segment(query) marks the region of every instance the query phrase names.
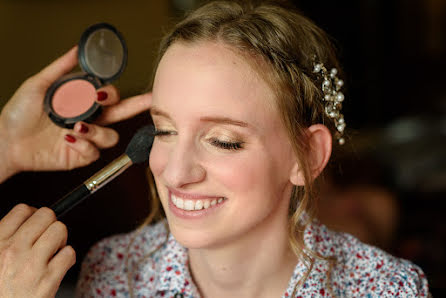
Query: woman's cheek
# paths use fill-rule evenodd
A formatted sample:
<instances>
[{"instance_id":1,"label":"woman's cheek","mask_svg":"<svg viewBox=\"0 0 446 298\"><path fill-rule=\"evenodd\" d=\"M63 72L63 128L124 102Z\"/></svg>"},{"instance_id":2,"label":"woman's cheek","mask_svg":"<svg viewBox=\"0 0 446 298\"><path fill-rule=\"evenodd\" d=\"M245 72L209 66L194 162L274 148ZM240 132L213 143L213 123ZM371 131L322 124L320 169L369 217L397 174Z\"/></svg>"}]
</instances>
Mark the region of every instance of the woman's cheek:
<instances>
[{"instance_id":1,"label":"woman's cheek","mask_svg":"<svg viewBox=\"0 0 446 298\"><path fill-rule=\"evenodd\" d=\"M210 158L206 164L206 171L208 176L220 184L224 185L226 189L230 190L235 193L250 193L259 188L259 181L263 183L265 172L265 164L263 156L254 152L242 152L235 154L230 154L224 157L216 158L217 157Z\"/></svg>"},{"instance_id":2,"label":"woman's cheek","mask_svg":"<svg viewBox=\"0 0 446 298\"><path fill-rule=\"evenodd\" d=\"M161 144L155 140L150 153L149 162L149 166L151 171L155 177L160 176L167 164L168 160L168 152L167 148L163 148L162 144Z\"/></svg>"}]
</instances>

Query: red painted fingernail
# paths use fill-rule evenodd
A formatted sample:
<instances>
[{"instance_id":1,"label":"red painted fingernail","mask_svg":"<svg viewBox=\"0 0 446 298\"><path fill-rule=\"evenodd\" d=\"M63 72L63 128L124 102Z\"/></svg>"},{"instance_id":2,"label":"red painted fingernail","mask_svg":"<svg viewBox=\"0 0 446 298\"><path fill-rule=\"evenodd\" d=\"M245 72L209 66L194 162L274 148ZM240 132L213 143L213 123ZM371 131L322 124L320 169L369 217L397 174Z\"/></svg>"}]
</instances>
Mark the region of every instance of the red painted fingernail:
<instances>
[{"instance_id":1,"label":"red painted fingernail","mask_svg":"<svg viewBox=\"0 0 446 298\"><path fill-rule=\"evenodd\" d=\"M98 93L97 91L97 100L99 101L103 101L107 99L108 95L107 93L103 91L99 91Z\"/></svg>"},{"instance_id":2,"label":"red painted fingernail","mask_svg":"<svg viewBox=\"0 0 446 298\"><path fill-rule=\"evenodd\" d=\"M64 138L67 142L72 143L76 142L76 138L73 136L69 134L66 134Z\"/></svg>"},{"instance_id":3,"label":"red painted fingernail","mask_svg":"<svg viewBox=\"0 0 446 298\"><path fill-rule=\"evenodd\" d=\"M81 124L80 127L79 131L82 133L86 133L90 130L89 129L85 124Z\"/></svg>"}]
</instances>

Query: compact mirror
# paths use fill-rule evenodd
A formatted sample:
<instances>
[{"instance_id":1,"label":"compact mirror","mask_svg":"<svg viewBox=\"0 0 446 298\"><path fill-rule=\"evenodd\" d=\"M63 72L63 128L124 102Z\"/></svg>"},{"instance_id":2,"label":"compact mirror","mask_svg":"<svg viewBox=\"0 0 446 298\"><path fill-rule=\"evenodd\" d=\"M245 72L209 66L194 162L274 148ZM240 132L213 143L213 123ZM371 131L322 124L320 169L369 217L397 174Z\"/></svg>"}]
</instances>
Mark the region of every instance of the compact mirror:
<instances>
[{"instance_id":1,"label":"compact mirror","mask_svg":"<svg viewBox=\"0 0 446 298\"><path fill-rule=\"evenodd\" d=\"M100 23L90 27L82 34L79 44L79 62L83 70L89 74L98 78L104 83L107 83L119 77L126 65L127 59L127 49L123 38L119 32L112 26L106 23Z\"/></svg>"}]
</instances>

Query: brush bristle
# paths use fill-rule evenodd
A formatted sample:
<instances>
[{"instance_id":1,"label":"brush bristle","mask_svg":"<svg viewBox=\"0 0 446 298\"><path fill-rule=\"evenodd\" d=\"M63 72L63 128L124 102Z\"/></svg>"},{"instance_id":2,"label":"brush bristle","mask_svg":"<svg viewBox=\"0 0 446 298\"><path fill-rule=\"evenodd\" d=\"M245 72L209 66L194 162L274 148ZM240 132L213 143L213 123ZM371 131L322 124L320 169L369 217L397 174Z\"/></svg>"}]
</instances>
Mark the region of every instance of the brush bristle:
<instances>
[{"instance_id":1,"label":"brush bristle","mask_svg":"<svg viewBox=\"0 0 446 298\"><path fill-rule=\"evenodd\" d=\"M133 137L129 143L127 147L125 152L127 156L131 159L133 164L142 163L148 160L150 151L154 140L154 127L151 125L147 125L138 130Z\"/></svg>"}]
</instances>

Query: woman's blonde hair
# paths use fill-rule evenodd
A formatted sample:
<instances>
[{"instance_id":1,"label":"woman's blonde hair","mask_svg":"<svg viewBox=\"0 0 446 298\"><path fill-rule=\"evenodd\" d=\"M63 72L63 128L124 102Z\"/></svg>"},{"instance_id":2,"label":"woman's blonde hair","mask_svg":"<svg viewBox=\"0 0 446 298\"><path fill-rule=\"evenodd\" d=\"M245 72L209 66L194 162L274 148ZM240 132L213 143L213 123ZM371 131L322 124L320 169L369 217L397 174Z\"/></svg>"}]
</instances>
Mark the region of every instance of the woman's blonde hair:
<instances>
[{"instance_id":1,"label":"woman's blonde hair","mask_svg":"<svg viewBox=\"0 0 446 298\"><path fill-rule=\"evenodd\" d=\"M326 116L322 99L321 80L312 72L315 62L340 69L332 43L325 32L295 9L282 1L213 1L190 13L170 31L164 37L160 46L158 62L170 46L176 42L188 44L202 42L218 42L228 46L237 53L251 59L247 59L271 87L276 95L278 109L299 163L305 183L303 187L293 187L289 210L289 240L292 249L308 266L312 266L315 254L305 248L302 231L313 218L315 202L314 184L309 163L306 157L310 150L305 129L313 124L324 123L335 134L333 122ZM159 203L152 179L151 184L153 200L151 216L146 220L145 224L151 221L159 211Z\"/></svg>"}]
</instances>

